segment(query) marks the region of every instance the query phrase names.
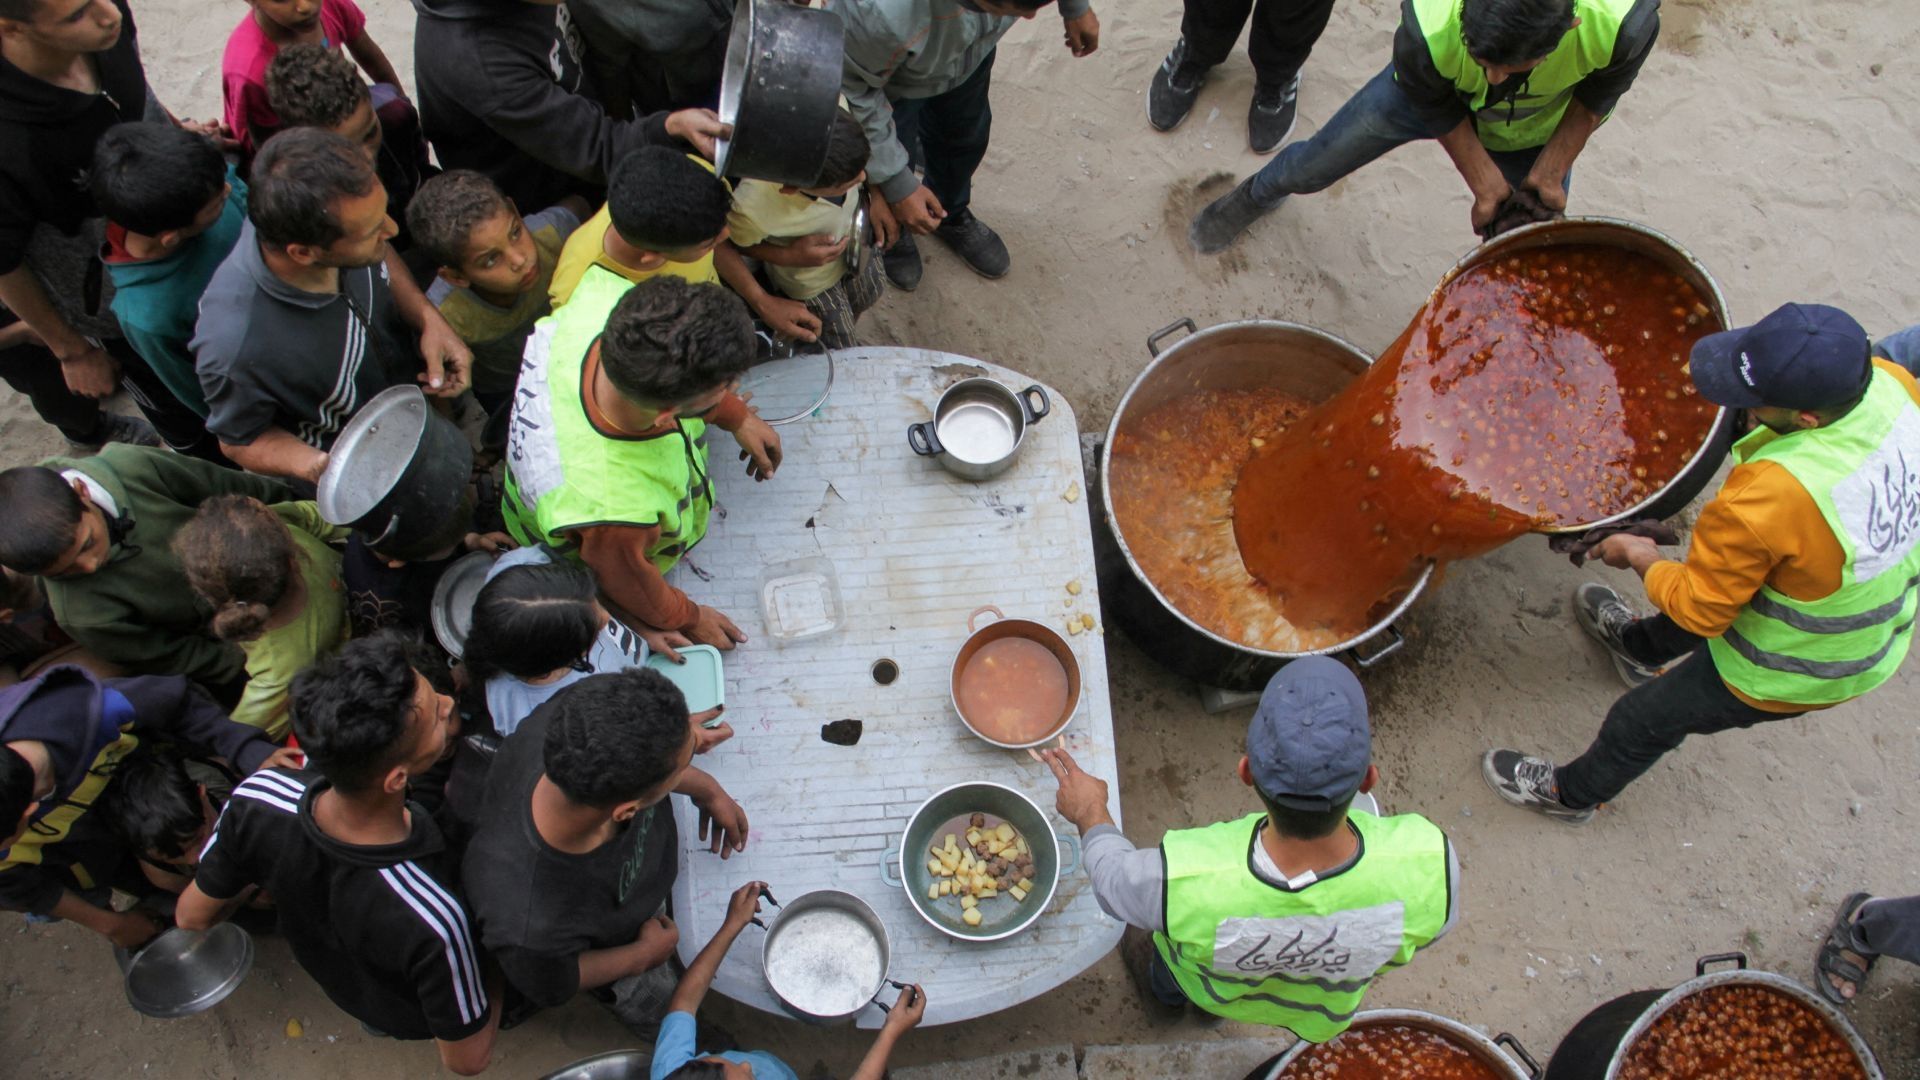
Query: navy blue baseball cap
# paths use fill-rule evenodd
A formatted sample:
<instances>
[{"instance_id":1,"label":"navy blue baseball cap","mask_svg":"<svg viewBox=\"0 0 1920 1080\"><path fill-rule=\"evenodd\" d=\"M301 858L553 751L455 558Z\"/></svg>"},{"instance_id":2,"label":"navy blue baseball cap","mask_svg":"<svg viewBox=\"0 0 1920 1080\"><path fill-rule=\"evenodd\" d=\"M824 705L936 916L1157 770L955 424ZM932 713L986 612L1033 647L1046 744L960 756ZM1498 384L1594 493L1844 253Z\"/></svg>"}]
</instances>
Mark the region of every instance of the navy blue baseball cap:
<instances>
[{"instance_id":1,"label":"navy blue baseball cap","mask_svg":"<svg viewBox=\"0 0 1920 1080\"><path fill-rule=\"evenodd\" d=\"M1791 303L1780 307L1754 325L1708 335L1692 346L1689 369L1697 389L1708 401L1730 408L1770 407L1798 409L1818 409L1854 401L1865 389L1871 376L1870 339L1860 324L1847 313L1828 305Z\"/></svg>"},{"instance_id":2,"label":"navy blue baseball cap","mask_svg":"<svg viewBox=\"0 0 1920 1080\"><path fill-rule=\"evenodd\" d=\"M1247 755L1256 787L1268 800L1283 806L1306 811L1326 811L1355 795L1370 766L1370 724L1364 693L1356 676L1343 664L1322 655L1292 661L1273 676L1264 690L1247 732Z\"/></svg>"}]
</instances>

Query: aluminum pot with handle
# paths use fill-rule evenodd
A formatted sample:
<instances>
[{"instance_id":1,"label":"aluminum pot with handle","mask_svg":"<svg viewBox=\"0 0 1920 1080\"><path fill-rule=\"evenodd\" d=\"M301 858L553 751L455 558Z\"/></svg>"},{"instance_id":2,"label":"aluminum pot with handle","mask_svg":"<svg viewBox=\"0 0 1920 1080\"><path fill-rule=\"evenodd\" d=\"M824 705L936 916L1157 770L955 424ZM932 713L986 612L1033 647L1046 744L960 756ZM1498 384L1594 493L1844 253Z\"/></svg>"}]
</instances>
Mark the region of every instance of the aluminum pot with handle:
<instances>
[{"instance_id":1,"label":"aluminum pot with handle","mask_svg":"<svg viewBox=\"0 0 1920 1080\"><path fill-rule=\"evenodd\" d=\"M1355 1015L1351 1025L1341 1037L1365 1037L1368 1029L1380 1027L1408 1027L1436 1036L1469 1054L1475 1062L1503 1080L1537 1080L1542 1074L1538 1064L1513 1035L1506 1033L1490 1038L1462 1023L1440 1015L1417 1010L1384 1009L1363 1011ZM1316 1044L1301 1040L1257 1075L1257 1080L1295 1080L1289 1071L1293 1064L1313 1050Z\"/></svg>"},{"instance_id":2,"label":"aluminum pot with handle","mask_svg":"<svg viewBox=\"0 0 1920 1080\"><path fill-rule=\"evenodd\" d=\"M324 520L353 528L363 534L371 547L394 558L421 558L445 549L466 533L472 505L469 484L473 459L472 445L455 425L438 413L419 386L394 386L373 397L351 418L339 434L317 487L316 503Z\"/></svg>"},{"instance_id":3,"label":"aluminum pot with handle","mask_svg":"<svg viewBox=\"0 0 1920 1080\"><path fill-rule=\"evenodd\" d=\"M1056 834L1047 816L1031 798L1007 786L989 782L969 782L950 786L928 798L907 821L899 847L884 854L880 871L888 884L903 887L912 906L928 923L949 936L966 942L989 942L1009 938L1027 929L1044 914L1056 894L1061 876L1075 872L1080 865L1080 839L1074 834ZM978 812L1010 823L1026 839L1033 858L1032 888L1023 902L1004 894L981 902L982 924L973 927L963 921L959 902L927 897L934 878L927 865L930 848L942 839L952 822ZM1061 847L1069 853L1064 865L1058 851Z\"/></svg>"},{"instance_id":4,"label":"aluminum pot with handle","mask_svg":"<svg viewBox=\"0 0 1920 1080\"><path fill-rule=\"evenodd\" d=\"M891 944L886 926L872 908L857 896L837 890L815 890L786 901L769 925L762 943L761 966L770 989L790 1014L813 1023L831 1025L850 1020L874 1001L890 981Z\"/></svg>"},{"instance_id":5,"label":"aluminum pot with handle","mask_svg":"<svg viewBox=\"0 0 1920 1080\"><path fill-rule=\"evenodd\" d=\"M716 170L722 175L807 187L815 183L825 163L830 129L837 111L844 66L844 27L839 14L781 0L738 0L724 63L718 103L719 119L733 127L732 136L717 141Z\"/></svg>"},{"instance_id":6,"label":"aluminum pot with handle","mask_svg":"<svg viewBox=\"0 0 1920 1080\"><path fill-rule=\"evenodd\" d=\"M1032 620L1008 618L997 606L987 605L972 611L967 620L969 636L955 655L950 674L950 701L963 723L975 736L996 747L1018 750L1041 746L1051 741L1069 726L1078 710L1082 680L1078 659L1063 637L1051 628ZM1058 716L1049 718L1048 725L1011 740L995 737L982 730L982 717L969 715L961 700L961 685L964 674L984 646L1002 638L1019 638L1039 644L1059 663L1066 680L1067 693L1064 705ZM1027 688L1020 686L1004 686L1005 693L1018 694ZM981 616L990 613L995 618L984 626L976 625Z\"/></svg>"},{"instance_id":7,"label":"aluminum pot with handle","mask_svg":"<svg viewBox=\"0 0 1920 1080\"><path fill-rule=\"evenodd\" d=\"M976 481L985 480L1006 471L1014 463L1029 428L1050 414L1050 398L1037 383L1017 392L991 378L973 377L956 382L941 394L930 421L909 425L908 444L917 455L933 457L946 470L961 478Z\"/></svg>"}]
</instances>

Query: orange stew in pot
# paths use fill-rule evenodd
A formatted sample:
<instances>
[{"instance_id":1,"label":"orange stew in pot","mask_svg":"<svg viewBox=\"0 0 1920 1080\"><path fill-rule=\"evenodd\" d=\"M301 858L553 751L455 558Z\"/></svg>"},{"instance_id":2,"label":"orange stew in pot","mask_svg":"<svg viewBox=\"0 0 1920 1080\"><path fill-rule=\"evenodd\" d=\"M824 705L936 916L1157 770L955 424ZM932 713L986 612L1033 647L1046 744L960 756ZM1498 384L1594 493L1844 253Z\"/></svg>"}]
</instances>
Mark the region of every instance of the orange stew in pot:
<instances>
[{"instance_id":1,"label":"orange stew in pot","mask_svg":"<svg viewBox=\"0 0 1920 1080\"><path fill-rule=\"evenodd\" d=\"M1406 1025L1384 1024L1352 1028L1327 1042L1314 1047L1290 1062L1278 1080L1501 1080L1500 1075L1462 1046L1440 1034Z\"/></svg>"},{"instance_id":2,"label":"orange stew in pot","mask_svg":"<svg viewBox=\"0 0 1920 1080\"><path fill-rule=\"evenodd\" d=\"M1757 986L1713 986L1688 995L1662 1014L1633 1044L1618 1073L1620 1080L1865 1080L1867 1075L1856 1054L1821 1015L1788 995Z\"/></svg>"}]
</instances>

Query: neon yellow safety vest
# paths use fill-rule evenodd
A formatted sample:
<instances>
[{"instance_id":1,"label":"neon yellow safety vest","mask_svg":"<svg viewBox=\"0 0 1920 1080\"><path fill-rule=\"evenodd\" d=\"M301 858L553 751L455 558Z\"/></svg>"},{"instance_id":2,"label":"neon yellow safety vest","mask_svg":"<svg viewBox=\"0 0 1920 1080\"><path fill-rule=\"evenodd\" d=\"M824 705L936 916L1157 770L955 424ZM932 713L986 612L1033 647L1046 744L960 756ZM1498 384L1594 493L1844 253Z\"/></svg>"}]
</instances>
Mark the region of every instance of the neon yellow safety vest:
<instances>
[{"instance_id":1,"label":"neon yellow safety vest","mask_svg":"<svg viewBox=\"0 0 1920 1080\"><path fill-rule=\"evenodd\" d=\"M1822 600L1800 601L1763 586L1723 635L1708 642L1718 672L1728 685L1755 700L1821 705L1843 702L1878 686L1895 672L1909 650L1916 611L1916 585L1920 583L1920 409L1898 379L1876 367L1864 400L1836 423L1785 437L1763 427L1734 444L1735 462L1770 461L1790 472L1813 499L1845 554L1840 587Z\"/></svg>"},{"instance_id":2,"label":"neon yellow safety vest","mask_svg":"<svg viewBox=\"0 0 1920 1080\"><path fill-rule=\"evenodd\" d=\"M703 420L685 419L663 434L641 438L616 438L600 433L588 419L581 386L585 357L630 282L600 267L586 271L568 304L537 323L527 342L511 419L503 510L509 530L520 544L544 543L579 560L574 530L593 525L660 526L645 555L664 574L705 535L713 501L708 475Z\"/></svg>"},{"instance_id":3,"label":"neon yellow safety vest","mask_svg":"<svg viewBox=\"0 0 1920 1080\"><path fill-rule=\"evenodd\" d=\"M1360 836L1360 855L1348 869L1291 892L1268 884L1252 872L1253 846L1258 843L1265 814L1167 834L1161 843L1166 866L1166 932L1153 936L1157 949L1188 998L1205 1010L1231 1020L1283 1027L1312 1042L1327 1041L1348 1028L1370 980L1382 969L1403 965L1445 927L1449 905L1449 871L1445 837L1439 828L1416 814L1381 818L1355 810L1348 817Z\"/></svg>"},{"instance_id":4,"label":"neon yellow safety vest","mask_svg":"<svg viewBox=\"0 0 1920 1080\"><path fill-rule=\"evenodd\" d=\"M1524 80L1517 94L1489 107L1490 85L1481 66L1470 56L1463 37L1460 17L1463 0L1412 0L1419 30L1439 74L1452 82L1474 115L1477 133L1486 148L1500 152L1543 146L1558 126L1572 98L1573 87L1592 72L1611 63L1620 26L1636 0L1575 0L1575 15L1580 21L1538 67L1510 78Z\"/></svg>"}]
</instances>

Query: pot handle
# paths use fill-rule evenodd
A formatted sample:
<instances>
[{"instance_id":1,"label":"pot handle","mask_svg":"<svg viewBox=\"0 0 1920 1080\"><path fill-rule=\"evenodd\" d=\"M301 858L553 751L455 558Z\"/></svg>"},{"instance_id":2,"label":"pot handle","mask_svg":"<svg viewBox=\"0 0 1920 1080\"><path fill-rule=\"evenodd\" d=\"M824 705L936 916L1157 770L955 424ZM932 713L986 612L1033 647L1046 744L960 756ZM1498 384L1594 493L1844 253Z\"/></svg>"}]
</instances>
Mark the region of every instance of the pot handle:
<instances>
[{"instance_id":1,"label":"pot handle","mask_svg":"<svg viewBox=\"0 0 1920 1080\"><path fill-rule=\"evenodd\" d=\"M1037 383L1018 393L1017 397L1025 414L1025 420L1028 425L1034 424L1050 414L1050 400L1044 389Z\"/></svg>"},{"instance_id":2,"label":"pot handle","mask_svg":"<svg viewBox=\"0 0 1920 1080\"><path fill-rule=\"evenodd\" d=\"M935 456L945 451L935 434L933 421L911 424L907 430L907 439L910 447L918 456Z\"/></svg>"},{"instance_id":3,"label":"pot handle","mask_svg":"<svg viewBox=\"0 0 1920 1080\"><path fill-rule=\"evenodd\" d=\"M994 615L996 620L1001 620L1006 618L1003 612L995 605L985 605L973 611L968 617L967 624L970 633L976 630L975 623L980 615L990 612Z\"/></svg>"},{"instance_id":4,"label":"pot handle","mask_svg":"<svg viewBox=\"0 0 1920 1080\"><path fill-rule=\"evenodd\" d=\"M897 848L891 848L885 852L880 864L880 870L883 881L888 885L898 888L904 888L904 879L894 871L899 867L902 851Z\"/></svg>"},{"instance_id":5,"label":"pot handle","mask_svg":"<svg viewBox=\"0 0 1920 1080\"><path fill-rule=\"evenodd\" d=\"M1385 644L1369 652L1363 652L1361 648L1369 643L1364 641L1347 650L1347 654L1358 667L1364 670L1371 668L1403 647L1405 643L1405 637L1394 625L1390 624L1375 638L1386 639Z\"/></svg>"},{"instance_id":6,"label":"pot handle","mask_svg":"<svg viewBox=\"0 0 1920 1080\"><path fill-rule=\"evenodd\" d=\"M1146 343L1146 348L1150 355L1157 358L1160 354L1160 342L1177 330L1184 328L1188 334L1197 333L1197 327L1191 318L1183 317L1148 336Z\"/></svg>"},{"instance_id":7,"label":"pot handle","mask_svg":"<svg viewBox=\"0 0 1920 1080\"><path fill-rule=\"evenodd\" d=\"M1064 877L1079 870L1082 860L1082 847L1080 839L1077 835L1065 834L1055 834L1057 846L1066 848L1072 858L1060 869L1060 876Z\"/></svg>"},{"instance_id":8,"label":"pot handle","mask_svg":"<svg viewBox=\"0 0 1920 1080\"><path fill-rule=\"evenodd\" d=\"M392 537L399 527L399 514L391 515L386 527L375 537L366 541L366 546L370 549L376 549Z\"/></svg>"},{"instance_id":9,"label":"pot handle","mask_svg":"<svg viewBox=\"0 0 1920 1080\"><path fill-rule=\"evenodd\" d=\"M1696 962L1696 977L1705 975L1707 967L1714 964L1732 962L1737 970L1746 970L1748 966L1748 956L1742 952L1730 952L1719 954L1713 954L1700 957Z\"/></svg>"},{"instance_id":10,"label":"pot handle","mask_svg":"<svg viewBox=\"0 0 1920 1080\"><path fill-rule=\"evenodd\" d=\"M1541 1069L1538 1063L1511 1033L1503 1032L1492 1040L1496 1046L1501 1048L1519 1061L1526 1070L1529 1077L1537 1080L1541 1075Z\"/></svg>"}]
</instances>

